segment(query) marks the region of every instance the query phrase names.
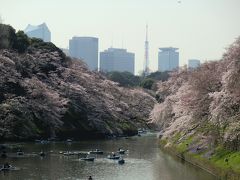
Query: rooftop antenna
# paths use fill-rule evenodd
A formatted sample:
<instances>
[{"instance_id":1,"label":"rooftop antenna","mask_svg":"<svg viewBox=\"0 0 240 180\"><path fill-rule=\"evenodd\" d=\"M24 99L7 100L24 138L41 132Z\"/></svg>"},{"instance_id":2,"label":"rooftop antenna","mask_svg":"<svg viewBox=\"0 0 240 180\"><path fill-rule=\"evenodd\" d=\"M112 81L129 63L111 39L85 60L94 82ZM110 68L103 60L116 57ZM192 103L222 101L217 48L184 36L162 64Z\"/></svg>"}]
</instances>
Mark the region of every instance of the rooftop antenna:
<instances>
[{"instance_id":1,"label":"rooftop antenna","mask_svg":"<svg viewBox=\"0 0 240 180\"><path fill-rule=\"evenodd\" d=\"M149 74L149 48L148 33L148 24L146 24L146 32L145 47L144 62L144 76L150 75Z\"/></svg>"}]
</instances>

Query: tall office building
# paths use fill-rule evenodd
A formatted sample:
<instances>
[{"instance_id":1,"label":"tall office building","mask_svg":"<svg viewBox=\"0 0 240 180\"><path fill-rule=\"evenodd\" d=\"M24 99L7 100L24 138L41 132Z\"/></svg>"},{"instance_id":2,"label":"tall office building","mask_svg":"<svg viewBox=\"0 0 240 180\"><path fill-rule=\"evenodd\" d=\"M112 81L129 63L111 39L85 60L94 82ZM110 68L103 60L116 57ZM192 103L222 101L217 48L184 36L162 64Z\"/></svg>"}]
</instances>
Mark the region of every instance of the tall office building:
<instances>
[{"instance_id":1,"label":"tall office building","mask_svg":"<svg viewBox=\"0 0 240 180\"><path fill-rule=\"evenodd\" d=\"M164 72L165 71L171 71L178 68L179 66L179 52L177 52L178 48L168 47L164 47L166 48L159 48L158 59L158 71Z\"/></svg>"},{"instance_id":2,"label":"tall office building","mask_svg":"<svg viewBox=\"0 0 240 180\"><path fill-rule=\"evenodd\" d=\"M30 37L33 38L33 37L41 39L45 42L50 42L51 40L51 33L49 29L46 24L47 23L45 23L35 26L28 24L29 25L25 28L24 32Z\"/></svg>"},{"instance_id":3,"label":"tall office building","mask_svg":"<svg viewBox=\"0 0 240 180\"><path fill-rule=\"evenodd\" d=\"M98 38L92 37L73 37L69 42L69 53L71 57L78 58L84 61L88 66L90 70L98 70Z\"/></svg>"},{"instance_id":4,"label":"tall office building","mask_svg":"<svg viewBox=\"0 0 240 180\"><path fill-rule=\"evenodd\" d=\"M117 71L122 72L127 71L133 74L134 74L135 57L134 53L127 52L127 50L126 49L112 48L108 48L108 49L100 53L100 71L105 72Z\"/></svg>"},{"instance_id":5,"label":"tall office building","mask_svg":"<svg viewBox=\"0 0 240 180\"><path fill-rule=\"evenodd\" d=\"M189 59L188 62L188 68L196 68L200 66L200 60L196 59Z\"/></svg>"}]
</instances>

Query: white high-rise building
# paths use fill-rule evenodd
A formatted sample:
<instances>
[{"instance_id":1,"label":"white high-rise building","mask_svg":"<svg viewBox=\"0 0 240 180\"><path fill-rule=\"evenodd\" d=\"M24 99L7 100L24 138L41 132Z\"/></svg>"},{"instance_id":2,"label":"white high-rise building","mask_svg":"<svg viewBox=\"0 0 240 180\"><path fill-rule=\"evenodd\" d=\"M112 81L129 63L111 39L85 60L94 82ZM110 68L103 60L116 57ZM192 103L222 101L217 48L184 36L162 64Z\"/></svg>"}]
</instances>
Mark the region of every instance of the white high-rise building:
<instances>
[{"instance_id":1,"label":"white high-rise building","mask_svg":"<svg viewBox=\"0 0 240 180\"><path fill-rule=\"evenodd\" d=\"M51 33L49 29L46 24L47 23L45 23L35 26L28 24L29 25L25 28L24 33L28 35L29 37L34 38L32 37L41 39L45 42L51 42Z\"/></svg>"},{"instance_id":2,"label":"white high-rise building","mask_svg":"<svg viewBox=\"0 0 240 180\"><path fill-rule=\"evenodd\" d=\"M78 58L84 61L88 66L90 70L98 70L98 38L92 37L73 37L73 38L69 40L69 53L71 57Z\"/></svg>"},{"instance_id":3,"label":"white high-rise building","mask_svg":"<svg viewBox=\"0 0 240 180\"><path fill-rule=\"evenodd\" d=\"M178 48L168 47L164 47L166 48L159 48L158 59L158 71L164 72L165 71L171 71L178 68L179 66L179 52L177 52Z\"/></svg>"},{"instance_id":4,"label":"white high-rise building","mask_svg":"<svg viewBox=\"0 0 240 180\"><path fill-rule=\"evenodd\" d=\"M135 62L135 54L133 53L127 52L127 50L126 49L112 48L108 48L108 49L100 53L100 71L105 72L117 71L122 72L126 71L131 73L134 74Z\"/></svg>"},{"instance_id":5,"label":"white high-rise building","mask_svg":"<svg viewBox=\"0 0 240 180\"><path fill-rule=\"evenodd\" d=\"M196 59L189 59L188 62L188 68L196 68L200 66L200 60Z\"/></svg>"}]
</instances>

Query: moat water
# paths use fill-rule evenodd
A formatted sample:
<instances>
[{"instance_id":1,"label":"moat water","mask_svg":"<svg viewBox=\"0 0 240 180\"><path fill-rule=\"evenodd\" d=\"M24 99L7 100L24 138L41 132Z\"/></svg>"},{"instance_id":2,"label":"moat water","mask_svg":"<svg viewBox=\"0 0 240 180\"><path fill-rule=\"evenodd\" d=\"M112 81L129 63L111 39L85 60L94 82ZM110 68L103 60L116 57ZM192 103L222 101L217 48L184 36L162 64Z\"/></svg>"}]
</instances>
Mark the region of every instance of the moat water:
<instances>
[{"instance_id":1,"label":"moat water","mask_svg":"<svg viewBox=\"0 0 240 180\"><path fill-rule=\"evenodd\" d=\"M9 154L9 157L5 159L0 159L0 165L7 161L18 169L16 170L6 172L0 171L0 179L9 180L56 180L87 180L90 175L95 180L213 180L217 178L211 174L201 169L161 151L158 144L158 140L154 134L137 137L132 137L128 139L123 138L111 140L85 141L68 143L62 142L58 142L45 144L37 143L20 143L25 154L22 156L16 156L13 149ZM80 160L78 155L66 156L58 152L63 151L84 152L98 148L105 153L102 155L97 155L93 163ZM106 159L107 155L116 150L120 147L129 151L123 156L125 160L125 164L119 166L118 161ZM41 157L37 154L42 150L48 154L44 157Z\"/></svg>"}]
</instances>

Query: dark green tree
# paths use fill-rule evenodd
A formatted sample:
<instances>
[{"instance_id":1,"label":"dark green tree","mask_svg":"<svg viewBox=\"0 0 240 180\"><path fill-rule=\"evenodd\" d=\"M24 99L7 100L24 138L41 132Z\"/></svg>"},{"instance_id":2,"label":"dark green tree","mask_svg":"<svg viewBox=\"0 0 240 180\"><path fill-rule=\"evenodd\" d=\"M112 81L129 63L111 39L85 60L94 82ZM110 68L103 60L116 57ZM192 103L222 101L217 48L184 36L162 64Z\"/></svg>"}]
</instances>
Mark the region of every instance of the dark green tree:
<instances>
[{"instance_id":1,"label":"dark green tree","mask_svg":"<svg viewBox=\"0 0 240 180\"><path fill-rule=\"evenodd\" d=\"M16 40L14 44L13 43L13 48L17 50L20 54L21 53L25 52L28 47L29 47L30 43L30 41L27 35L22 31L18 31L16 34Z\"/></svg>"},{"instance_id":2,"label":"dark green tree","mask_svg":"<svg viewBox=\"0 0 240 180\"><path fill-rule=\"evenodd\" d=\"M2 24L0 24L0 49L10 49L12 48L14 43L16 40L16 38L15 29L8 25Z\"/></svg>"},{"instance_id":3,"label":"dark green tree","mask_svg":"<svg viewBox=\"0 0 240 180\"><path fill-rule=\"evenodd\" d=\"M154 72L147 76L147 78L151 78L151 79L163 81L167 81L169 77L169 72L165 71L166 72L155 71L157 72Z\"/></svg>"},{"instance_id":4,"label":"dark green tree","mask_svg":"<svg viewBox=\"0 0 240 180\"><path fill-rule=\"evenodd\" d=\"M155 81L153 79L147 78L148 79L144 79L140 84L140 86L146 89L152 89L153 85Z\"/></svg>"},{"instance_id":5,"label":"dark green tree","mask_svg":"<svg viewBox=\"0 0 240 180\"><path fill-rule=\"evenodd\" d=\"M129 87L131 87L138 86L140 82L140 77L134 75L129 72L122 72L112 71L114 72L110 72L105 75L111 80L119 83L120 86Z\"/></svg>"}]
</instances>

